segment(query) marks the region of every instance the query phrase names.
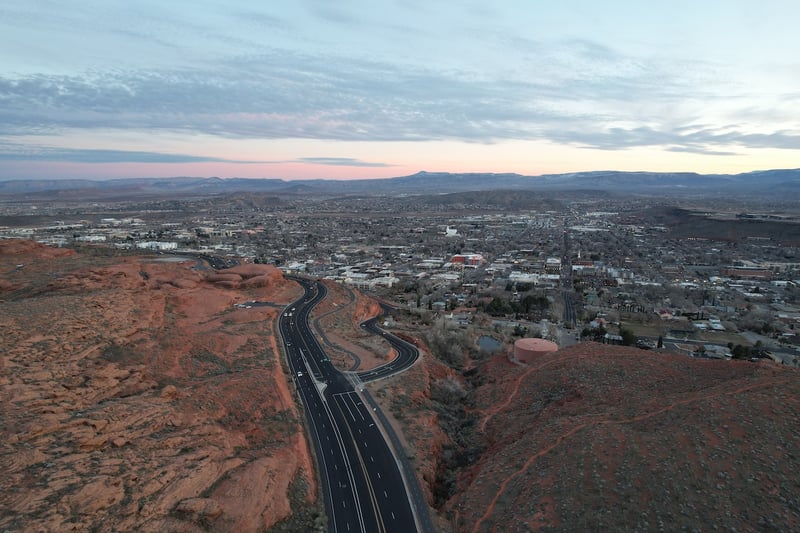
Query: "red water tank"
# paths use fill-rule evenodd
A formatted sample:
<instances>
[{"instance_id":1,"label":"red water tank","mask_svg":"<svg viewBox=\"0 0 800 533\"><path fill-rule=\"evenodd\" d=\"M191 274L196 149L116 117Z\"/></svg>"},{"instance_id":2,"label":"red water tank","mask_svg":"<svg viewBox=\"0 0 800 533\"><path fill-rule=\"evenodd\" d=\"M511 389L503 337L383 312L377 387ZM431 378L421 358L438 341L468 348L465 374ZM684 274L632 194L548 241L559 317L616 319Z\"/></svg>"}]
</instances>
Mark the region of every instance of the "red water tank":
<instances>
[{"instance_id":1,"label":"red water tank","mask_svg":"<svg viewBox=\"0 0 800 533\"><path fill-rule=\"evenodd\" d=\"M528 363L543 355L557 351L559 346L555 343L544 339L536 338L523 338L516 341L514 345L514 355L517 360Z\"/></svg>"}]
</instances>

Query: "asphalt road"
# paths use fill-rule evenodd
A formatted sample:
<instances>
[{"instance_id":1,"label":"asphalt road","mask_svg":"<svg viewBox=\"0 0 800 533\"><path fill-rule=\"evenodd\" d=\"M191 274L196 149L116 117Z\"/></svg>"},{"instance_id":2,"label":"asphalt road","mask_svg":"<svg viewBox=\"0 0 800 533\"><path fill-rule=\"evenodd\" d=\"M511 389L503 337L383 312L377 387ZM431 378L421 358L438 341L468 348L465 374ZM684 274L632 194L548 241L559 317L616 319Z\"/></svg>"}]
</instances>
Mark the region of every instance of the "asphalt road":
<instances>
[{"instance_id":1,"label":"asphalt road","mask_svg":"<svg viewBox=\"0 0 800 533\"><path fill-rule=\"evenodd\" d=\"M563 323L565 328L574 328L577 323L577 316L573 300L574 291L562 289L562 293L564 309L563 314Z\"/></svg>"},{"instance_id":2,"label":"asphalt road","mask_svg":"<svg viewBox=\"0 0 800 533\"><path fill-rule=\"evenodd\" d=\"M564 252L562 258L562 293L564 309L563 312L563 323L565 328L574 328L577 324L577 315L574 300L575 293L573 285L572 272L572 268L570 260L570 242L569 231L565 228L563 236L564 246Z\"/></svg>"},{"instance_id":3,"label":"asphalt road","mask_svg":"<svg viewBox=\"0 0 800 533\"><path fill-rule=\"evenodd\" d=\"M369 382L385 378L404 371L416 362L419 356L419 351L415 346L400 338L388 332L383 330L377 326L378 317L362 322L361 327L374 334L381 336L396 350L398 355L392 360L371 370L356 373L361 382Z\"/></svg>"},{"instance_id":4,"label":"asphalt road","mask_svg":"<svg viewBox=\"0 0 800 533\"><path fill-rule=\"evenodd\" d=\"M330 532L414 532L419 530L398 464L373 416L373 409L366 405L353 386L357 380L338 371L332 364L311 330L309 316L312 308L326 296L326 290L323 284L299 278L292 278L303 286L305 294L285 309L279 320L279 329L285 345L289 367L305 410L311 437L317 456ZM417 513L427 513L426 508Z\"/></svg>"}]
</instances>

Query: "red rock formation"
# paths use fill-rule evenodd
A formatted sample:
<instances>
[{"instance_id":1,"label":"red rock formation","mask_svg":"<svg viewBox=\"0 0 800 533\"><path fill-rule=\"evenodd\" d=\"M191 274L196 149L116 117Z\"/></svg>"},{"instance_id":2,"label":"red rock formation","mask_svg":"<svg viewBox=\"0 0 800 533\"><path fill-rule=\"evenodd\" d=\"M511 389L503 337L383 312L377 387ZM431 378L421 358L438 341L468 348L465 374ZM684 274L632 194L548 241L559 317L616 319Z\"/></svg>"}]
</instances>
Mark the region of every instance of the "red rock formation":
<instances>
[{"instance_id":1,"label":"red rock formation","mask_svg":"<svg viewBox=\"0 0 800 533\"><path fill-rule=\"evenodd\" d=\"M271 265L257 264L240 264L240 265L221 271L217 271L205 275L205 280L215 284L219 287L231 289L241 289L266 288L280 284L283 279L282 275L279 269Z\"/></svg>"},{"instance_id":2,"label":"red rock formation","mask_svg":"<svg viewBox=\"0 0 800 533\"><path fill-rule=\"evenodd\" d=\"M211 282L188 263L160 263L144 258L91 257L20 241L0 241L0 281L22 288L0 294L0 325L3 333L0 354L0 428L0 468L5 473L0 495L0 530L26 531L105 530L171 531L260 531L309 507L318 506L312 461L273 332L276 309L268 307L238 308L232 304L255 299L285 304L301 293L296 284L284 282L276 268L247 268L236 275L254 286L228 289Z\"/></svg>"}]
</instances>

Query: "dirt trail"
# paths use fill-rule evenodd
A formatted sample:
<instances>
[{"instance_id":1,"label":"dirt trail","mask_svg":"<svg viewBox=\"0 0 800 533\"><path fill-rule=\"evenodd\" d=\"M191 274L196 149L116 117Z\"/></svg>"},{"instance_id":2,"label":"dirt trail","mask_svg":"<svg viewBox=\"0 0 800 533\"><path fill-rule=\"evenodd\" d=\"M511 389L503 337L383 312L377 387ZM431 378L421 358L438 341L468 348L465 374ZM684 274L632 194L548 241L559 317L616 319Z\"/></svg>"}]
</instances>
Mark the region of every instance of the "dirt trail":
<instances>
[{"instance_id":1,"label":"dirt trail","mask_svg":"<svg viewBox=\"0 0 800 533\"><path fill-rule=\"evenodd\" d=\"M472 532L477 533L482 523L492 515L496 505L510 483L528 470L533 463L556 448L564 441L573 435L587 428L602 425L617 425L633 423L666 413L678 407L701 401L706 401L725 396L735 395L747 391L763 387L778 385L793 382L793 378L777 380L771 377L751 384L730 389L719 390L709 393L699 393L690 398L674 402L657 410L621 420L602 419L584 423L573 428L558 436L553 443L530 457L520 468L505 479L500 485L485 512L473 527ZM546 363L536 368L545 367ZM517 389L511 394L516 394ZM504 405L509 404L509 399Z\"/></svg>"},{"instance_id":2,"label":"dirt trail","mask_svg":"<svg viewBox=\"0 0 800 533\"><path fill-rule=\"evenodd\" d=\"M576 356L557 358L551 359L535 367L530 368L520 375L515 381L513 389L506 400L501 404L496 405L492 408L487 410L485 415L480 424L480 431L485 432L486 426L491 418L509 406L518 393L523 380L531 374L555 363L560 363L581 358L581 354Z\"/></svg>"},{"instance_id":3,"label":"dirt trail","mask_svg":"<svg viewBox=\"0 0 800 533\"><path fill-rule=\"evenodd\" d=\"M528 369L516 379L511 392L505 401L501 404L499 404L486 411L485 415L481 421L480 426L480 431L485 432L486 425L488 424L489 420L504 409L509 406L517 394L522 381L531 373L540 369L541 366Z\"/></svg>"}]
</instances>

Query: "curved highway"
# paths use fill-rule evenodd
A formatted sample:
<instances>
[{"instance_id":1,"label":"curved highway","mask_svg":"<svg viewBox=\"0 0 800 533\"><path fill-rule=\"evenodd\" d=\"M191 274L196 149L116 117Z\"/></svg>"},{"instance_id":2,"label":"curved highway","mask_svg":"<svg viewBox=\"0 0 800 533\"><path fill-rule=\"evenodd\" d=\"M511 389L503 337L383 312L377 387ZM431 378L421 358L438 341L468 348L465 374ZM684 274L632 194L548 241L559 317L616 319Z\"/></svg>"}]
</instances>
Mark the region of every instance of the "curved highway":
<instances>
[{"instance_id":1,"label":"curved highway","mask_svg":"<svg viewBox=\"0 0 800 533\"><path fill-rule=\"evenodd\" d=\"M325 297L327 291L323 283L291 277L304 288L304 295L285 308L279 320L279 330L283 340L289 367L308 420L309 432L316 452L328 520L329 532L413 532L419 530L398 463L373 416L374 409L364 404L353 383L358 381L338 371L332 364L311 330L309 316L313 307ZM428 509L418 509L417 513L426 513Z\"/></svg>"},{"instance_id":2,"label":"curved highway","mask_svg":"<svg viewBox=\"0 0 800 533\"><path fill-rule=\"evenodd\" d=\"M362 382L369 382L385 378L406 370L416 362L419 356L419 351L414 345L378 327L377 324L379 317L375 317L362 323L361 327L372 333L383 337L397 352L397 357L390 361L371 370L356 373L358 377Z\"/></svg>"}]
</instances>

